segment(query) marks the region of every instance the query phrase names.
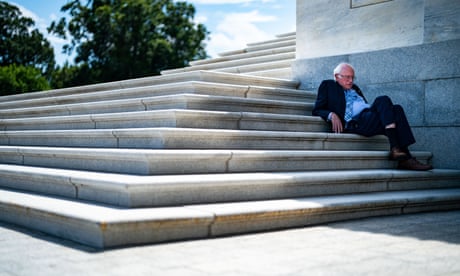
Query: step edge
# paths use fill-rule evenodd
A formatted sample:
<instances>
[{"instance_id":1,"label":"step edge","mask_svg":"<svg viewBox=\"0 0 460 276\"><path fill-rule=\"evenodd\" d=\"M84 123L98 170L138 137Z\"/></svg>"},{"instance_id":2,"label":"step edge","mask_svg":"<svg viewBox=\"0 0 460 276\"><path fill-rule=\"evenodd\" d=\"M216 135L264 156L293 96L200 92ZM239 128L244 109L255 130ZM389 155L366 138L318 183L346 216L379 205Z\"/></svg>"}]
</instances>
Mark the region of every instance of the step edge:
<instances>
[{"instance_id":1,"label":"step edge","mask_svg":"<svg viewBox=\"0 0 460 276\"><path fill-rule=\"evenodd\" d=\"M320 200L314 198L290 200L277 200L268 202L254 202L232 206L238 210L229 210L228 205L216 204L211 205L191 206L134 210L103 210L104 206L90 206L78 203L71 204L72 210L77 210L76 205L91 212L79 212L78 217L74 215L66 216L63 205L70 202L54 199L53 204L49 204L49 198L21 194L8 191L1 190L0 208L8 212L0 212L0 220L41 231L95 247L101 248L196 238L206 238L218 236L305 226L309 225L346 219L352 213L357 211L361 213L359 217L366 217L387 214L402 214L404 209L417 204L431 205L436 208L436 203L452 203L451 208L459 208L460 189L449 189L441 191L435 190L427 190L423 192L392 192L376 193L360 199L355 196L351 198L343 198L338 202L324 197ZM173 234L166 233L178 227L179 231ZM180 211L179 219L171 219L172 214L177 215ZM37 207L32 206L30 202L42 203ZM21 196L23 203L27 200L27 204L21 204L17 198ZM126 240L126 236L139 237L136 239ZM66 221L59 221L59 215L63 215ZM145 235L147 229L155 234ZM10 200L5 202L5 195L9 195ZM41 221L39 225L30 222ZM59 204L61 208L52 208ZM95 215L102 211L102 216ZM315 219L314 214L321 216ZM16 202L12 199L14 193ZM138 227L133 229L133 224ZM80 228L84 225L85 229Z\"/></svg>"}]
</instances>

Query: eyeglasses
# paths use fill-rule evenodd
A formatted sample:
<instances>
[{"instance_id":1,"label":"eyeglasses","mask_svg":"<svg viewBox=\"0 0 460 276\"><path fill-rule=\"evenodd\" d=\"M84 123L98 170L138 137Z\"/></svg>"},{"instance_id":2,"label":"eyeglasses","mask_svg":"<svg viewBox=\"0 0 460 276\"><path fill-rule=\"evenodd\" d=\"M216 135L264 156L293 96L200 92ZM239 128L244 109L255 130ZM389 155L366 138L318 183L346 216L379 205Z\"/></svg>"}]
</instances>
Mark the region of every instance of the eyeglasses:
<instances>
[{"instance_id":1,"label":"eyeglasses","mask_svg":"<svg viewBox=\"0 0 460 276\"><path fill-rule=\"evenodd\" d=\"M338 77L342 79L350 80L354 80L355 78L354 76L344 75L338 74Z\"/></svg>"}]
</instances>

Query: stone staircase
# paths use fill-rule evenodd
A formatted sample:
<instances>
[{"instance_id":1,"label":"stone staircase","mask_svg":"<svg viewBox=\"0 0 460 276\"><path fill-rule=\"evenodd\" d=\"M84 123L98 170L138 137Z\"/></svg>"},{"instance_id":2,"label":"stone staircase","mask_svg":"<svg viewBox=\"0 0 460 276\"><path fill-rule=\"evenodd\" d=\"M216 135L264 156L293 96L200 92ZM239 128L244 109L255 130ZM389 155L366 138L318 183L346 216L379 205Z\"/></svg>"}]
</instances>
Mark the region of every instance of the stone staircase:
<instances>
[{"instance_id":1,"label":"stone staircase","mask_svg":"<svg viewBox=\"0 0 460 276\"><path fill-rule=\"evenodd\" d=\"M297 89L298 82L290 80L290 64L295 54L295 32L267 42L249 44L247 49L222 54L219 58L194 62L190 67L166 71L160 76L10 96L0 98L0 220L44 232L98 248L104 248L220 236L304 226L341 220L416 212L455 209L460 207L460 171L437 169L427 172L395 171L395 162L389 161L385 137L365 138L357 135L329 133L328 127L320 118L309 116L316 92ZM422 162L430 162L431 152L413 152Z\"/></svg>"}]
</instances>

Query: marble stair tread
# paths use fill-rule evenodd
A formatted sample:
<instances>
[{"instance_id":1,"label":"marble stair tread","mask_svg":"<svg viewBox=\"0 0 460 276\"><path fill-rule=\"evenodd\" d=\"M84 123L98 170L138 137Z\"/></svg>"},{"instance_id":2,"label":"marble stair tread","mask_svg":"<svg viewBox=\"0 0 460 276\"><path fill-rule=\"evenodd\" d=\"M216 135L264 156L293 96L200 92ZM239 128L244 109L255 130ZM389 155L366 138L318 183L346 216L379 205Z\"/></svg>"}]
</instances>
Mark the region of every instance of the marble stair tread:
<instances>
[{"instance_id":1,"label":"marble stair tread","mask_svg":"<svg viewBox=\"0 0 460 276\"><path fill-rule=\"evenodd\" d=\"M271 70L290 68L291 68L292 64L294 61L294 59L288 59L290 60L285 60L269 62L262 63L256 64L245 65L232 67L228 67L219 69L215 69L215 71L220 72L232 73L237 74L241 74L249 76L251 75L248 73L257 72Z\"/></svg>"},{"instance_id":2,"label":"marble stair tread","mask_svg":"<svg viewBox=\"0 0 460 276\"><path fill-rule=\"evenodd\" d=\"M396 167L397 162L388 160L389 151L346 151L312 150L233 150L225 149L217 150L195 149L131 149L109 148L79 148L57 147L5 146L0 146L0 163L7 164L81 170L141 175L158 175L220 173L265 172L300 171L341 170L374 169L390 169ZM431 159L432 154L428 152L413 152L414 157L425 163Z\"/></svg>"},{"instance_id":3,"label":"marble stair tread","mask_svg":"<svg viewBox=\"0 0 460 276\"><path fill-rule=\"evenodd\" d=\"M256 51L260 51L273 48L277 48L291 46L295 46L296 44L296 40L295 36L290 38L284 39L285 38L271 41L256 43L251 43L247 45L249 46L245 49L247 52Z\"/></svg>"},{"instance_id":4,"label":"marble stair tread","mask_svg":"<svg viewBox=\"0 0 460 276\"><path fill-rule=\"evenodd\" d=\"M293 46L288 46L277 48L269 49L258 51L247 52L230 55L207 59L194 61L190 62L191 67L192 66L201 65L227 61L236 60L255 57L262 56L284 53L295 53L296 49L295 45Z\"/></svg>"},{"instance_id":5,"label":"marble stair tread","mask_svg":"<svg viewBox=\"0 0 460 276\"><path fill-rule=\"evenodd\" d=\"M281 36L277 36L276 38L268 40L256 42L253 42L247 43L247 46L250 47L264 45L268 45L266 44L272 45L273 43L284 42L288 41L291 42L296 40L296 34L288 34Z\"/></svg>"},{"instance_id":6,"label":"marble stair tread","mask_svg":"<svg viewBox=\"0 0 460 276\"><path fill-rule=\"evenodd\" d=\"M186 72L182 73L166 75L155 76L111 82L73 87L44 91L19 94L7 96L2 96L1 103L12 101L25 100L40 98L53 97L102 91L122 89L149 86L179 82L196 81L241 85L242 84L269 87L294 89L298 87L299 81L263 77L239 75L222 72L206 71L200 70L198 71Z\"/></svg>"},{"instance_id":7,"label":"marble stair tread","mask_svg":"<svg viewBox=\"0 0 460 276\"><path fill-rule=\"evenodd\" d=\"M221 96L215 96L195 94L176 94L174 95L159 96L129 99L110 100L94 102L31 107L6 109L0 110L0 119L37 117L71 115L95 114L138 111L172 109L188 109L218 111L241 112L253 112L298 115L310 115L314 103L294 101L270 100L264 99Z\"/></svg>"},{"instance_id":8,"label":"marble stair tread","mask_svg":"<svg viewBox=\"0 0 460 276\"><path fill-rule=\"evenodd\" d=\"M280 36L277 38L272 40L252 43L247 44L247 47L242 49L232 50L219 53L219 56L223 57L236 55L245 53L250 52L264 51L264 50L280 48L292 46L296 46L296 38L295 34L292 35Z\"/></svg>"},{"instance_id":9,"label":"marble stair tread","mask_svg":"<svg viewBox=\"0 0 460 276\"><path fill-rule=\"evenodd\" d=\"M246 202L223 203L167 207L127 209L101 205L97 205L34 194L23 193L7 190L0 190L0 220L6 222L23 226L98 248L105 248L191 239L219 237L219 236L299 227L342 220L387 215L397 215L414 212L447 210L460 207L460 189L439 189L433 190L380 192L349 195L314 197Z\"/></svg>"},{"instance_id":10,"label":"marble stair tread","mask_svg":"<svg viewBox=\"0 0 460 276\"><path fill-rule=\"evenodd\" d=\"M460 171L436 169L428 172L420 172L386 169L365 170L278 172L253 173L203 174L171 175L143 176L95 172L0 164L0 187L74 199L131 208L224 202L236 202L262 200L359 193L422 189L447 188L460 188Z\"/></svg>"},{"instance_id":11,"label":"marble stair tread","mask_svg":"<svg viewBox=\"0 0 460 276\"><path fill-rule=\"evenodd\" d=\"M281 33L276 35L276 37L283 38L281 37L296 36L296 31L291 31L289 32Z\"/></svg>"},{"instance_id":12,"label":"marble stair tread","mask_svg":"<svg viewBox=\"0 0 460 276\"><path fill-rule=\"evenodd\" d=\"M244 85L226 84L196 81L189 81L191 82L176 83L130 88L96 92L90 92L83 94L68 95L16 101L0 102L0 110L5 110L17 108L24 108L38 106L43 106L92 102L98 102L106 100L131 99L146 97L175 95L176 94L191 94L206 95L223 96L247 98L298 101L304 102L307 101L313 102L316 97L316 92L302 90L283 88L266 87L254 85Z\"/></svg>"},{"instance_id":13,"label":"marble stair tread","mask_svg":"<svg viewBox=\"0 0 460 276\"><path fill-rule=\"evenodd\" d=\"M160 73L163 75L199 70L212 70L217 71L221 70L225 71L226 68L237 68L256 67L258 68L264 64L280 63L282 61L288 60L290 61L295 59L295 52L289 52L285 53L273 54L265 56L259 56L242 59L231 60L213 63L201 64L182 68L174 69L164 70Z\"/></svg>"},{"instance_id":14,"label":"marble stair tread","mask_svg":"<svg viewBox=\"0 0 460 276\"><path fill-rule=\"evenodd\" d=\"M127 128L169 127L190 128L225 129L254 130L291 131L316 132L326 132L330 131L330 127L319 117L314 116L292 115L263 113L243 112L230 112L180 109L166 109L160 110L96 114L70 115L8 119L0 119L0 131L33 130L53 130ZM8 133L0 133L0 137L8 136Z\"/></svg>"},{"instance_id":15,"label":"marble stair tread","mask_svg":"<svg viewBox=\"0 0 460 276\"><path fill-rule=\"evenodd\" d=\"M154 149L249 149L274 150L388 150L388 140L383 136L366 137L354 134L341 134L317 132L272 131L256 130L241 130L161 127L156 128L138 128L62 130L21 130L0 132L0 145L7 146L86 147L97 148L131 148Z\"/></svg>"},{"instance_id":16,"label":"marble stair tread","mask_svg":"<svg viewBox=\"0 0 460 276\"><path fill-rule=\"evenodd\" d=\"M273 77L287 79L291 79L293 75L292 74L292 68L290 67L287 67L283 68L271 69L267 70L255 71L248 72L243 75L247 75L258 76L267 77Z\"/></svg>"}]
</instances>

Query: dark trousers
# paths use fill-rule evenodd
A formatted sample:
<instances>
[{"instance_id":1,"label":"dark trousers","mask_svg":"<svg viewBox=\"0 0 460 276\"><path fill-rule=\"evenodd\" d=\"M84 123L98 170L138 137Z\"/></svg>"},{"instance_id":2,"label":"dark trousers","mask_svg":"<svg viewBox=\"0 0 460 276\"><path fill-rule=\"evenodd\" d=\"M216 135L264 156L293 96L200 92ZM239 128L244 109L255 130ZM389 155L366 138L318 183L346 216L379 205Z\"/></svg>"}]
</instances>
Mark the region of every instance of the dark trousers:
<instances>
[{"instance_id":1,"label":"dark trousers","mask_svg":"<svg viewBox=\"0 0 460 276\"><path fill-rule=\"evenodd\" d=\"M381 96L376 98L374 102L369 109L366 109L353 119L354 123L350 124L346 129L347 132L359 134L367 137L381 134L382 135L386 135L385 126L394 123L396 124L397 144L402 148L407 149L408 146L415 143L415 139L412 132L404 111L400 105L394 105L388 96Z\"/></svg>"}]
</instances>

